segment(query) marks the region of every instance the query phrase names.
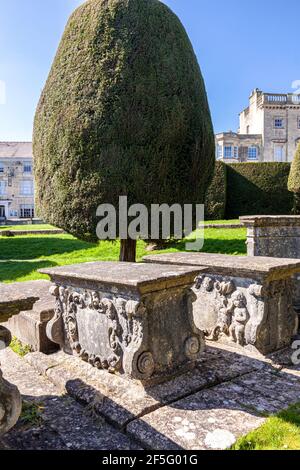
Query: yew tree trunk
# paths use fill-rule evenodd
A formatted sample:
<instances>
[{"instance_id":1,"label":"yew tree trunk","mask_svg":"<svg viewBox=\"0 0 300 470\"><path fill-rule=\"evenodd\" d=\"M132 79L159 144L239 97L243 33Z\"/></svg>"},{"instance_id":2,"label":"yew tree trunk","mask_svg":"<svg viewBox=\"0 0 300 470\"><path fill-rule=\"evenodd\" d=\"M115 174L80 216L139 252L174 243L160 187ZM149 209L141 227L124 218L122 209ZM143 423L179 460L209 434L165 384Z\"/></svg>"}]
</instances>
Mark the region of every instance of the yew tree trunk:
<instances>
[{"instance_id":1,"label":"yew tree trunk","mask_svg":"<svg viewBox=\"0 0 300 470\"><path fill-rule=\"evenodd\" d=\"M120 261L125 262L136 262L136 240L128 239L126 240L121 240L120 255Z\"/></svg>"}]
</instances>

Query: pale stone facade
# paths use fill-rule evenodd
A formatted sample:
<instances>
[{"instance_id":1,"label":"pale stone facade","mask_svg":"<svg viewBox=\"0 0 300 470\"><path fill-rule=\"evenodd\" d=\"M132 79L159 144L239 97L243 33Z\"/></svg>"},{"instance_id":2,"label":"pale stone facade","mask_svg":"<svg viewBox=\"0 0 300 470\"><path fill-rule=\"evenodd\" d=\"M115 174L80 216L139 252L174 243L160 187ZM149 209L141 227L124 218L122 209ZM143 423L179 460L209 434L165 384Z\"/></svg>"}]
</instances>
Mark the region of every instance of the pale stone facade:
<instances>
[{"instance_id":1,"label":"pale stone facade","mask_svg":"<svg viewBox=\"0 0 300 470\"><path fill-rule=\"evenodd\" d=\"M24 219L34 217L34 193L33 170L33 165L32 146L31 142L0 142L0 221L20 218Z\"/></svg>"},{"instance_id":2,"label":"pale stone facade","mask_svg":"<svg viewBox=\"0 0 300 470\"><path fill-rule=\"evenodd\" d=\"M300 141L300 95L294 94L275 94L265 93L257 89L251 94L249 106L239 115L240 127L237 133L231 131L222 133L216 135L216 146L217 158L229 162L260 161L269 162L290 162L293 160L297 146Z\"/></svg>"}]
</instances>

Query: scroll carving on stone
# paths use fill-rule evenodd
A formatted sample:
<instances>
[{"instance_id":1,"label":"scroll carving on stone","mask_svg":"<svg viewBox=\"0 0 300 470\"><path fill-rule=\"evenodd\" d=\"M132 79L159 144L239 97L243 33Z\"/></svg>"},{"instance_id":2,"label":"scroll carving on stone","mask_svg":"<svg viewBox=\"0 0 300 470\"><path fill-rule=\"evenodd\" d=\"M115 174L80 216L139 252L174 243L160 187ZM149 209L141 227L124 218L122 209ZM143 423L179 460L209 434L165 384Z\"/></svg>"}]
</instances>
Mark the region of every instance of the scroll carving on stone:
<instances>
[{"instance_id":1,"label":"scroll carving on stone","mask_svg":"<svg viewBox=\"0 0 300 470\"><path fill-rule=\"evenodd\" d=\"M139 301L115 297L109 298L99 292L87 290L83 292L78 292L70 288L56 287L50 291L56 298L56 306L55 315L48 329L51 334L51 339L61 345L69 345L73 354L77 355L83 360L100 369L105 369L112 373L132 373L132 358L135 362L135 374L140 380L150 378L154 371L154 360L151 352L145 351L143 347L145 336L143 329L142 317L146 314L146 307ZM100 344L102 344L101 353L97 354L91 353L88 348L83 346L80 336L78 322L79 315L83 314L87 317L93 312L101 322L101 332L99 331Z\"/></svg>"}]
</instances>

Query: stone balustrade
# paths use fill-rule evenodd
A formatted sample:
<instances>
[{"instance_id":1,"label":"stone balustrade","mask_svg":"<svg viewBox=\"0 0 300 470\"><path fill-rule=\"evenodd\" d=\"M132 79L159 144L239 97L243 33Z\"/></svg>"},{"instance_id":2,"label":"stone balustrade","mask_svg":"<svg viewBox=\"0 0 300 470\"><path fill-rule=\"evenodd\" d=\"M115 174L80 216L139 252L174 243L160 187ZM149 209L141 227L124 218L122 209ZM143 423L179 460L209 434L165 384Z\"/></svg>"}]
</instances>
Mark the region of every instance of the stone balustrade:
<instances>
[{"instance_id":1,"label":"stone balustrade","mask_svg":"<svg viewBox=\"0 0 300 470\"><path fill-rule=\"evenodd\" d=\"M172 253L174 254L153 255L144 257L144 261L148 263L157 263L180 266L198 267L200 271L196 279L193 289L197 299L193 304L194 321L197 327L204 332L208 340L229 343L238 348L245 348L253 352L265 355L281 349L290 345L293 337L297 333L298 319L292 304L293 283L292 278L293 274L300 271L300 260L258 257L247 257L200 253Z\"/></svg>"},{"instance_id":2,"label":"stone balustrade","mask_svg":"<svg viewBox=\"0 0 300 470\"><path fill-rule=\"evenodd\" d=\"M49 275L54 285L50 290L56 299L55 316L47 325L47 336L69 354L75 354L83 360L100 369L149 384L160 382L194 367L204 347L204 335L194 324L192 304L196 299L192 289L195 278L201 270L197 267L164 266L158 265L104 262L97 262L49 269L42 269L41 272Z\"/></svg>"}]
</instances>

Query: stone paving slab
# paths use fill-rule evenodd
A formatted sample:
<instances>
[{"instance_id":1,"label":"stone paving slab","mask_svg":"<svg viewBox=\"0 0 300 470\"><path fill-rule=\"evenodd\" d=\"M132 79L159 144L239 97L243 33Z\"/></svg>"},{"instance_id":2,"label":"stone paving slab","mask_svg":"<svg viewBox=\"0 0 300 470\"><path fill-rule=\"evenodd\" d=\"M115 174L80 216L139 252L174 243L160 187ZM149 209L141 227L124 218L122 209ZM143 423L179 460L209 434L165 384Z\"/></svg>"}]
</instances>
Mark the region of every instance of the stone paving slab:
<instances>
[{"instance_id":1,"label":"stone paving slab","mask_svg":"<svg viewBox=\"0 0 300 470\"><path fill-rule=\"evenodd\" d=\"M21 449L101 449L106 450L119 449L123 450L144 448L156 450L195 450L226 449L235 443L237 439L265 423L265 416L275 413L300 399L300 365L278 369L276 365L291 353L284 350L277 354L275 367L272 359L256 357L247 353L241 353L226 346L212 345L207 348L195 370L166 383L145 389L139 384L94 368L77 358L61 352L47 356L41 353L30 353L23 360L9 350L0 353L6 377L19 386L28 400L43 404L42 425L25 430L18 426L7 435L6 444Z\"/></svg>"},{"instance_id":2,"label":"stone paving slab","mask_svg":"<svg viewBox=\"0 0 300 470\"><path fill-rule=\"evenodd\" d=\"M193 450L226 449L233 445L237 438L260 426L264 423L264 418L240 405L236 400L224 398L232 392L232 388L222 387L222 396L218 391L218 386L216 391L212 389L199 392L175 403L166 406L130 423L127 427L127 433L137 439L143 445L155 450Z\"/></svg>"},{"instance_id":3,"label":"stone paving slab","mask_svg":"<svg viewBox=\"0 0 300 470\"><path fill-rule=\"evenodd\" d=\"M28 354L25 359L41 373L47 376L55 385L83 403L94 406L99 414L103 415L107 420L121 428L133 419L144 415L166 404L171 403L203 389L225 382L265 367L265 363L259 360L238 354L234 352L223 350L216 351L208 347L196 369L175 378L171 381L146 389L137 382L130 381L94 368L75 357L67 355L61 352L49 356L39 353Z\"/></svg>"},{"instance_id":4,"label":"stone paving slab","mask_svg":"<svg viewBox=\"0 0 300 470\"><path fill-rule=\"evenodd\" d=\"M18 356L12 351L8 349L0 352L1 367L5 377L20 388L24 401L31 403L35 403L42 407L41 424L32 426L28 430L20 420L16 427L3 438L4 444L11 448L17 449L36 450L44 449L49 450L53 449L76 450L134 450L142 448L124 434L118 431L103 420L96 419L93 414L93 408L89 409L83 407L70 397L64 396L58 388L52 383L33 369L28 362Z\"/></svg>"},{"instance_id":5,"label":"stone paving slab","mask_svg":"<svg viewBox=\"0 0 300 470\"><path fill-rule=\"evenodd\" d=\"M0 443L0 451L4 446L4 449L9 450L67 450L65 444L58 434L44 425L28 429L24 429L18 425L5 436Z\"/></svg>"},{"instance_id":6,"label":"stone paving slab","mask_svg":"<svg viewBox=\"0 0 300 470\"><path fill-rule=\"evenodd\" d=\"M281 401L283 405L288 405L300 402L300 382L299 378L286 372L272 373L267 372L255 372L240 378L234 380L235 383L244 387L247 387L252 390L266 395L274 399Z\"/></svg>"}]
</instances>

